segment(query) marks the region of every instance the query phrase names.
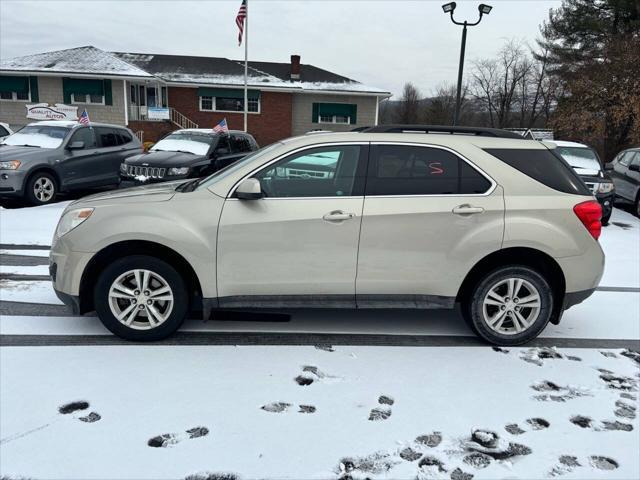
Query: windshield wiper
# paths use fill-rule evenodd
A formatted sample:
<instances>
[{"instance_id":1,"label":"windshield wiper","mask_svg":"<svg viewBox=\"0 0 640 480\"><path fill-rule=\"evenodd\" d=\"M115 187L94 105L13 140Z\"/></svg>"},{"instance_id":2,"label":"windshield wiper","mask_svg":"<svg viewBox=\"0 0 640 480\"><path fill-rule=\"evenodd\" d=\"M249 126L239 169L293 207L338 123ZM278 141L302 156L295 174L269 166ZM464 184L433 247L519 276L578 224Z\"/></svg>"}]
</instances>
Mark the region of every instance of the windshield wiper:
<instances>
[{"instance_id":1,"label":"windshield wiper","mask_svg":"<svg viewBox=\"0 0 640 480\"><path fill-rule=\"evenodd\" d=\"M15 144L10 146L20 146L29 147L42 148L42 147L37 145L23 144ZM8 145L10 144L5 144Z\"/></svg>"},{"instance_id":2,"label":"windshield wiper","mask_svg":"<svg viewBox=\"0 0 640 480\"><path fill-rule=\"evenodd\" d=\"M186 153L195 155L195 153L193 152L182 150L175 150L175 152L184 153Z\"/></svg>"}]
</instances>

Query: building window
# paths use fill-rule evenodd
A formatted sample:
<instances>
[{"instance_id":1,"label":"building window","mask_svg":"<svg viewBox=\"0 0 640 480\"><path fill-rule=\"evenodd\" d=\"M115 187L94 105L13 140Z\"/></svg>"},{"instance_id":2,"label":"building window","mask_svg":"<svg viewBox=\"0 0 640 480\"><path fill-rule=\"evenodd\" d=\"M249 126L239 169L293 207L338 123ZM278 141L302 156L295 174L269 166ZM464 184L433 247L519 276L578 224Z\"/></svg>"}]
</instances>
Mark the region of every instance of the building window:
<instances>
[{"instance_id":1,"label":"building window","mask_svg":"<svg viewBox=\"0 0 640 480\"><path fill-rule=\"evenodd\" d=\"M200 110L204 111L225 112L244 112L244 99L242 98L219 97L205 96L200 96ZM248 98L248 112L255 113L259 113L260 109L260 103L259 98L252 99Z\"/></svg>"},{"instance_id":2,"label":"building window","mask_svg":"<svg viewBox=\"0 0 640 480\"><path fill-rule=\"evenodd\" d=\"M104 95L94 94L77 94L73 93L71 96L71 103L76 104L97 104L104 105L105 103L104 99Z\"/></svg>"},{"instance_id":3,"label":"building window","mask_svg":"<svg viewBox=\"0 0 640 480\"><path fill-rule=\"evenodd\" d=\"M338 124L350 124L352 119L348 116L338 115L319 115L319 123Z\"/></svg>"},{"instance_id":4,"label":"building window","mask_svg":"<svg viewBox=\"0 0 640 480\"><path fill-rule=\"evenodd\" d=\"M342 125L355 124L357 123L357 104L329 103L312 103L312 121L313 123Z\"/></svg>"},{"instance_id":5,"label":"building window","mask_svg":"<svg viewBox=\"0 0 640 480\"><path fill-rule=\"evenodd\" d=\"M3 91L0 94L0 100L9 101L30 101L30 92Z\"/></svg>"}]
</instances>

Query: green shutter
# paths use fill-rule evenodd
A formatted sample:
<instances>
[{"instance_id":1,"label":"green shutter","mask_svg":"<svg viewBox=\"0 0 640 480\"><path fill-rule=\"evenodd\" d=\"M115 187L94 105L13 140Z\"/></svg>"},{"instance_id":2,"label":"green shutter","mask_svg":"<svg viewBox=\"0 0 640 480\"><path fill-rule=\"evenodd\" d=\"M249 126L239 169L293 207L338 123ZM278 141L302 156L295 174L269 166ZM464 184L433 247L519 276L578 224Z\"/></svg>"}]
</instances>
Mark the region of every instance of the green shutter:
<instances>
[{"instance_id":1,"label":"green shutter","mask_svg":"<svg viewBox=\"0 0 640 480\"><path fill-rule=\"evenodd\" d=\"M4 92L8 92L29 93L29 77L23 76L0 76L0 91Z\"/></svg>"},{"instance_id":2,"label":"green shutter","mask_svg":"<svg viewBox=\"0 0 640 480\"><path fill-rule=\"evenodd\" d=\"M352 124L356 124L357 122L357 105L353 104L352 106L351 104L350 123Z\"/></svg>"},{"instance_id":3,"label":"green shutter","mask_svg":"<svg viewBox=\"0 0 640 480\"><path fill-rule=\"evenodd\" d=\"M63 103L66 104L70 104L71 102L71 93L70 88L68 84L68 78L64 78L62 79L63 87Z\"/></svg>"},{"instance_id":4,"label":"green shutter","mask_svg":"<svg viewBox=\"0 0 640 480\"><path fill-rule=\"evenodd\" d=\"M244 99L244 89L223 89L217 88L199 87L196 94L200 97L205 96L216 97L229 98L240 99ZM247 95L248 99L255 100L260 98L260 90L248 90Z\"/></svg>"},{"instance_id":5,"label":"green shutter","mask_svg":"<svg viewBox=\"0 0 640 480\"><path fill-rule=\"evenodd\" d=\"M105 105L112 105L113 103L112 92L112 82L110 79L107 79L103 80L103 89L104 93Z\"/></svg>"},{"instance_id":6,"label":"green shutter","mask_svg":"<svg viewBox=\"0 0 640 480\"><path fill-rule=\"evenodd\" d=\"M30 76L32 77L29 77L31 101L37 103L39 102L38 83L38 77L34 76Z\"/></svg>"},{"instance_id":7,"label":"green shutter","mask_svg":"<svg viewBox=\"0 0 640 480\"><path fill-rule=\"evenodd\" d=\"M313 103L312 106L312 123L318 123L319 121L319 103Z\"/></svg>"},{"instance_id":8,"label":"green shutter","mask_svg":"<svg viewBox=\"0 0 640 480\"><path fill-rule=\"evenodd\" d=\"M68 78L63 78L63 89L64 97L70 100L71 94L105 95L105 81L101 80ZM110 86L110 79L109 84Z\"/></svg>"}]
</instances>

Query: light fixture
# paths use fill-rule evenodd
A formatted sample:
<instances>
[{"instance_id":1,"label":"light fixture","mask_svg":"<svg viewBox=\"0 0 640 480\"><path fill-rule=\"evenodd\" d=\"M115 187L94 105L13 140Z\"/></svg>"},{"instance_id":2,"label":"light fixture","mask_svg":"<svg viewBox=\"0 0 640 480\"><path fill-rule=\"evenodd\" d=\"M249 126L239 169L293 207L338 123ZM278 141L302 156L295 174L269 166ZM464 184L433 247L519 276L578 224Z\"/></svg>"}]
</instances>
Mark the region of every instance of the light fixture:
<instances>
[{"instance_id":1,"label":"light fixture","mask_svg":"<svg viewBox=\"0 0 640 480\"><path fill-rule=\"evenodd\" d=\"M482 14L489 14L493 7L489 5L485 4L480 4L478 7L479 12Z\"/></svg>"},{"instance_id":2,"label":"light fixture","mask_svg":"<svg viewBox=\"0 0 640 480\"><path fill-rule=\"evenodd\" d=\"M445 13L453 13L456 7L456 2L452 2L442 5L442 8Z\"/></svg>"}]
</instances>

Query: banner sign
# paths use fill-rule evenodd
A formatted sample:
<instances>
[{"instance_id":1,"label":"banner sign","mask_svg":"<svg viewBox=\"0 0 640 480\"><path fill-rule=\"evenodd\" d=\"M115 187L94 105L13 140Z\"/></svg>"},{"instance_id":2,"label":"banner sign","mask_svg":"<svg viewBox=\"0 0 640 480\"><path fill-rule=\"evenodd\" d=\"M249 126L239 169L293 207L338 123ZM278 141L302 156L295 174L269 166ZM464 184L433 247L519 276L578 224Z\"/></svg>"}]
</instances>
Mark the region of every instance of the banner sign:
<instances>
[{"instance_id":1,"label":"banner sign","mask_svg":"<svg viewBox=\"0 0 640 480\"><path fill-rule=\"evenodd\" d=\"M147 115L149 120L170 120L170 115L169 108L161 107L148 107Z\"/></svg>"},{"instance_id":2,"label":"banner sign","mask_svg":"<svg viewBox=\"0 0 640 480\"><path fill-rule=\"evenodd\" d=\"M31 119L40 120L77 120L78 116L77 112L78 108L77 106L71 106L63 104L56 104L52 107L47 103L38 103L40 104L26 105L26 117Z\"/></svg>"}]
</instances>

